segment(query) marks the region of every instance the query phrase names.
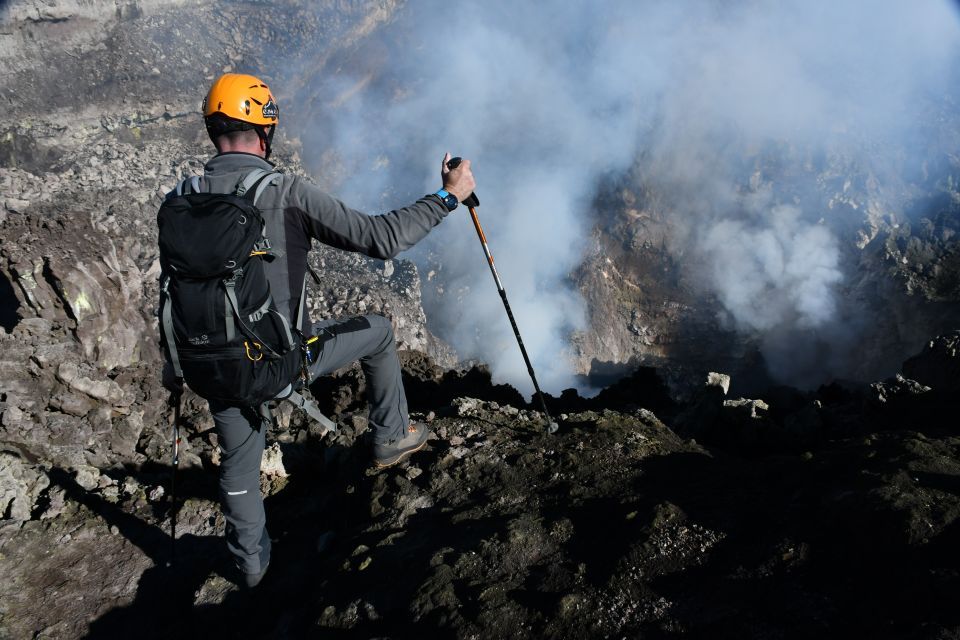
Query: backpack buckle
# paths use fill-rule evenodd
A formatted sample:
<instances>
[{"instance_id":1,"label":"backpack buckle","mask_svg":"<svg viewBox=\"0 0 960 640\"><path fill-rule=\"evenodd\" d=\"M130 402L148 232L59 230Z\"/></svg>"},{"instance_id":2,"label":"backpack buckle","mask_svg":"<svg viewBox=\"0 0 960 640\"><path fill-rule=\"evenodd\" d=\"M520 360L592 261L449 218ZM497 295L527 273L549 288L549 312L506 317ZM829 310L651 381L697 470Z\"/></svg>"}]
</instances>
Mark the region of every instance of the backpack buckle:
<instances>
[{"instance_id":1,"label":"backpack buckle","mask_svg":"<svg viewBox=\"0 0 960 640\"><path fill-rule=\"evenodd\" d=\"M264 354L261 343L244 341L244 344L246 352L246 357L253 362L257 362L261 360ZM253 347L253 352L251 349L251 344Z\"/></svg>"}]
</instances>

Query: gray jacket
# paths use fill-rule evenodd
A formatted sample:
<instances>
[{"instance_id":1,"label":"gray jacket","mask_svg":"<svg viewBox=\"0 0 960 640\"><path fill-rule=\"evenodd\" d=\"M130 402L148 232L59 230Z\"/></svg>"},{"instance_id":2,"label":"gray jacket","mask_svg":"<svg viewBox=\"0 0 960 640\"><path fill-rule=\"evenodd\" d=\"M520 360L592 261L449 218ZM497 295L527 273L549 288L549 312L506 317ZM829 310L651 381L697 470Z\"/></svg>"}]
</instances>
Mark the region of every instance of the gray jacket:
<instances>
[{"instance_id":1,"label":"gray jacket","mask_svg":"<svg viewBox=\"0 0 960 640\"><path fill-rule=\"evenodd\" d=\"M379 215L372 216L350 208L313 185L296 176L286 175L265 189L257 202L266 222L267 235L273 247L280 250L278 258L265 264L265 270L277 308L293 319L306 273L307 255L314 239L331 246L381 259L388 259L413 246L446 217L448 212L438 196L426 196L409 206ZM204 174L199 180L200 192L233 193L239 182L253 169L273 170L273 166L259 156L243 153L227 153L215 156L206 164Z\"/></svg>"}]
</instances>

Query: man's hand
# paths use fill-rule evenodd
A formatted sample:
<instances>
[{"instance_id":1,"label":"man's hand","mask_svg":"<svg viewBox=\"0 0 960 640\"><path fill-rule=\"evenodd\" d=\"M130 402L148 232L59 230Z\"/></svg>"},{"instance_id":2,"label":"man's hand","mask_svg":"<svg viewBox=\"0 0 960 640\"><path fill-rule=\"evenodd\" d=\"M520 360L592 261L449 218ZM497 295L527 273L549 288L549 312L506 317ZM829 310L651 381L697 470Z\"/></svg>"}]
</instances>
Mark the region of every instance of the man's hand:
<instances>
[{"instance_id":1,"label":"man's hand","mask_svg":"<svg viewBox=\"0 0 960 640\"><path fill-rule=\"evenodd\" d=\"M441 175L443 182L443 189L457 197L458 201L462 202L472 194L476 188L476 183L470 168L470 160L463 160L455 169L448 169L447 164L452 157L450 153L446 153L442 162Z\"/></svg>"}]
</instances>

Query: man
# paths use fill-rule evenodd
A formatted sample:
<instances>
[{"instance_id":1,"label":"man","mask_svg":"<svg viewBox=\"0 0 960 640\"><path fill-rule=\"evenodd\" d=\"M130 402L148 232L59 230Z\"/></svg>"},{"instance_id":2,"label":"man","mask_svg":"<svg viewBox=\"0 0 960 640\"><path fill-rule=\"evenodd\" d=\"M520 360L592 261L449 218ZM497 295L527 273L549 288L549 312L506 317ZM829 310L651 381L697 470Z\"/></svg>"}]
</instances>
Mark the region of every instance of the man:
<instances>
[{"instance_id":1,"label":"man","mask_svg":"<svg viewBox=\"0 0 960 640\"><path fill-rule=\"evenodd\" d=\"M256 203L266 222L266 234L279 256L264 266L271 291L278 308L294 327L312 241L387 260L419 241L475 190L475 183L468 160L449 170L447 154L440 169L443 188L406 207L373 217L352 209L305 181L287 174L267 186ZM324 375L358 359L367 378L374 461L381 466L391 465L423 447L429 432L425 424L410 424L391 322L382 316L370 315L314 324L312 334L318 336L320 348L310 368L313 376ZM256 416L247 409L210 401L221 451L220 481L221 503L226 520L226 539L249 588L258 585L270 563L270 544L258 479L265 435ZM243 178L254 169L272 170L268 161L280 111L267 85L252 75L226 74L214 81L203 106L206 128L218 152L206 165L199 181L199 193L233 193ZM169 366L165 370L165 385L171 378Z\"/></svg>"}]
</instances>

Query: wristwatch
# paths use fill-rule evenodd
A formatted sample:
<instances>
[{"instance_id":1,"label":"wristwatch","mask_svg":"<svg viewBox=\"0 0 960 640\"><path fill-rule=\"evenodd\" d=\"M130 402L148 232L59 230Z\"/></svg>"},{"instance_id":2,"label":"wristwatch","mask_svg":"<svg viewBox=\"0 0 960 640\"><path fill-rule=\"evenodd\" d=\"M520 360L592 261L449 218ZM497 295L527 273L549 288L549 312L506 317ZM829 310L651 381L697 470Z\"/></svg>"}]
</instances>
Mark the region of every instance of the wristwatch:
<instances>
[{"instance_id":1,"label":"wristwatch","mask_svg":"<svg viewBox=\"0 0 960 640\"><path fill-rule=\"evenodd\" d=\"M441 189L433 194L439 197L449 212L451 212L459 206L459 202L456 196L443 189Z\"/></svg>"}]
</instances>

